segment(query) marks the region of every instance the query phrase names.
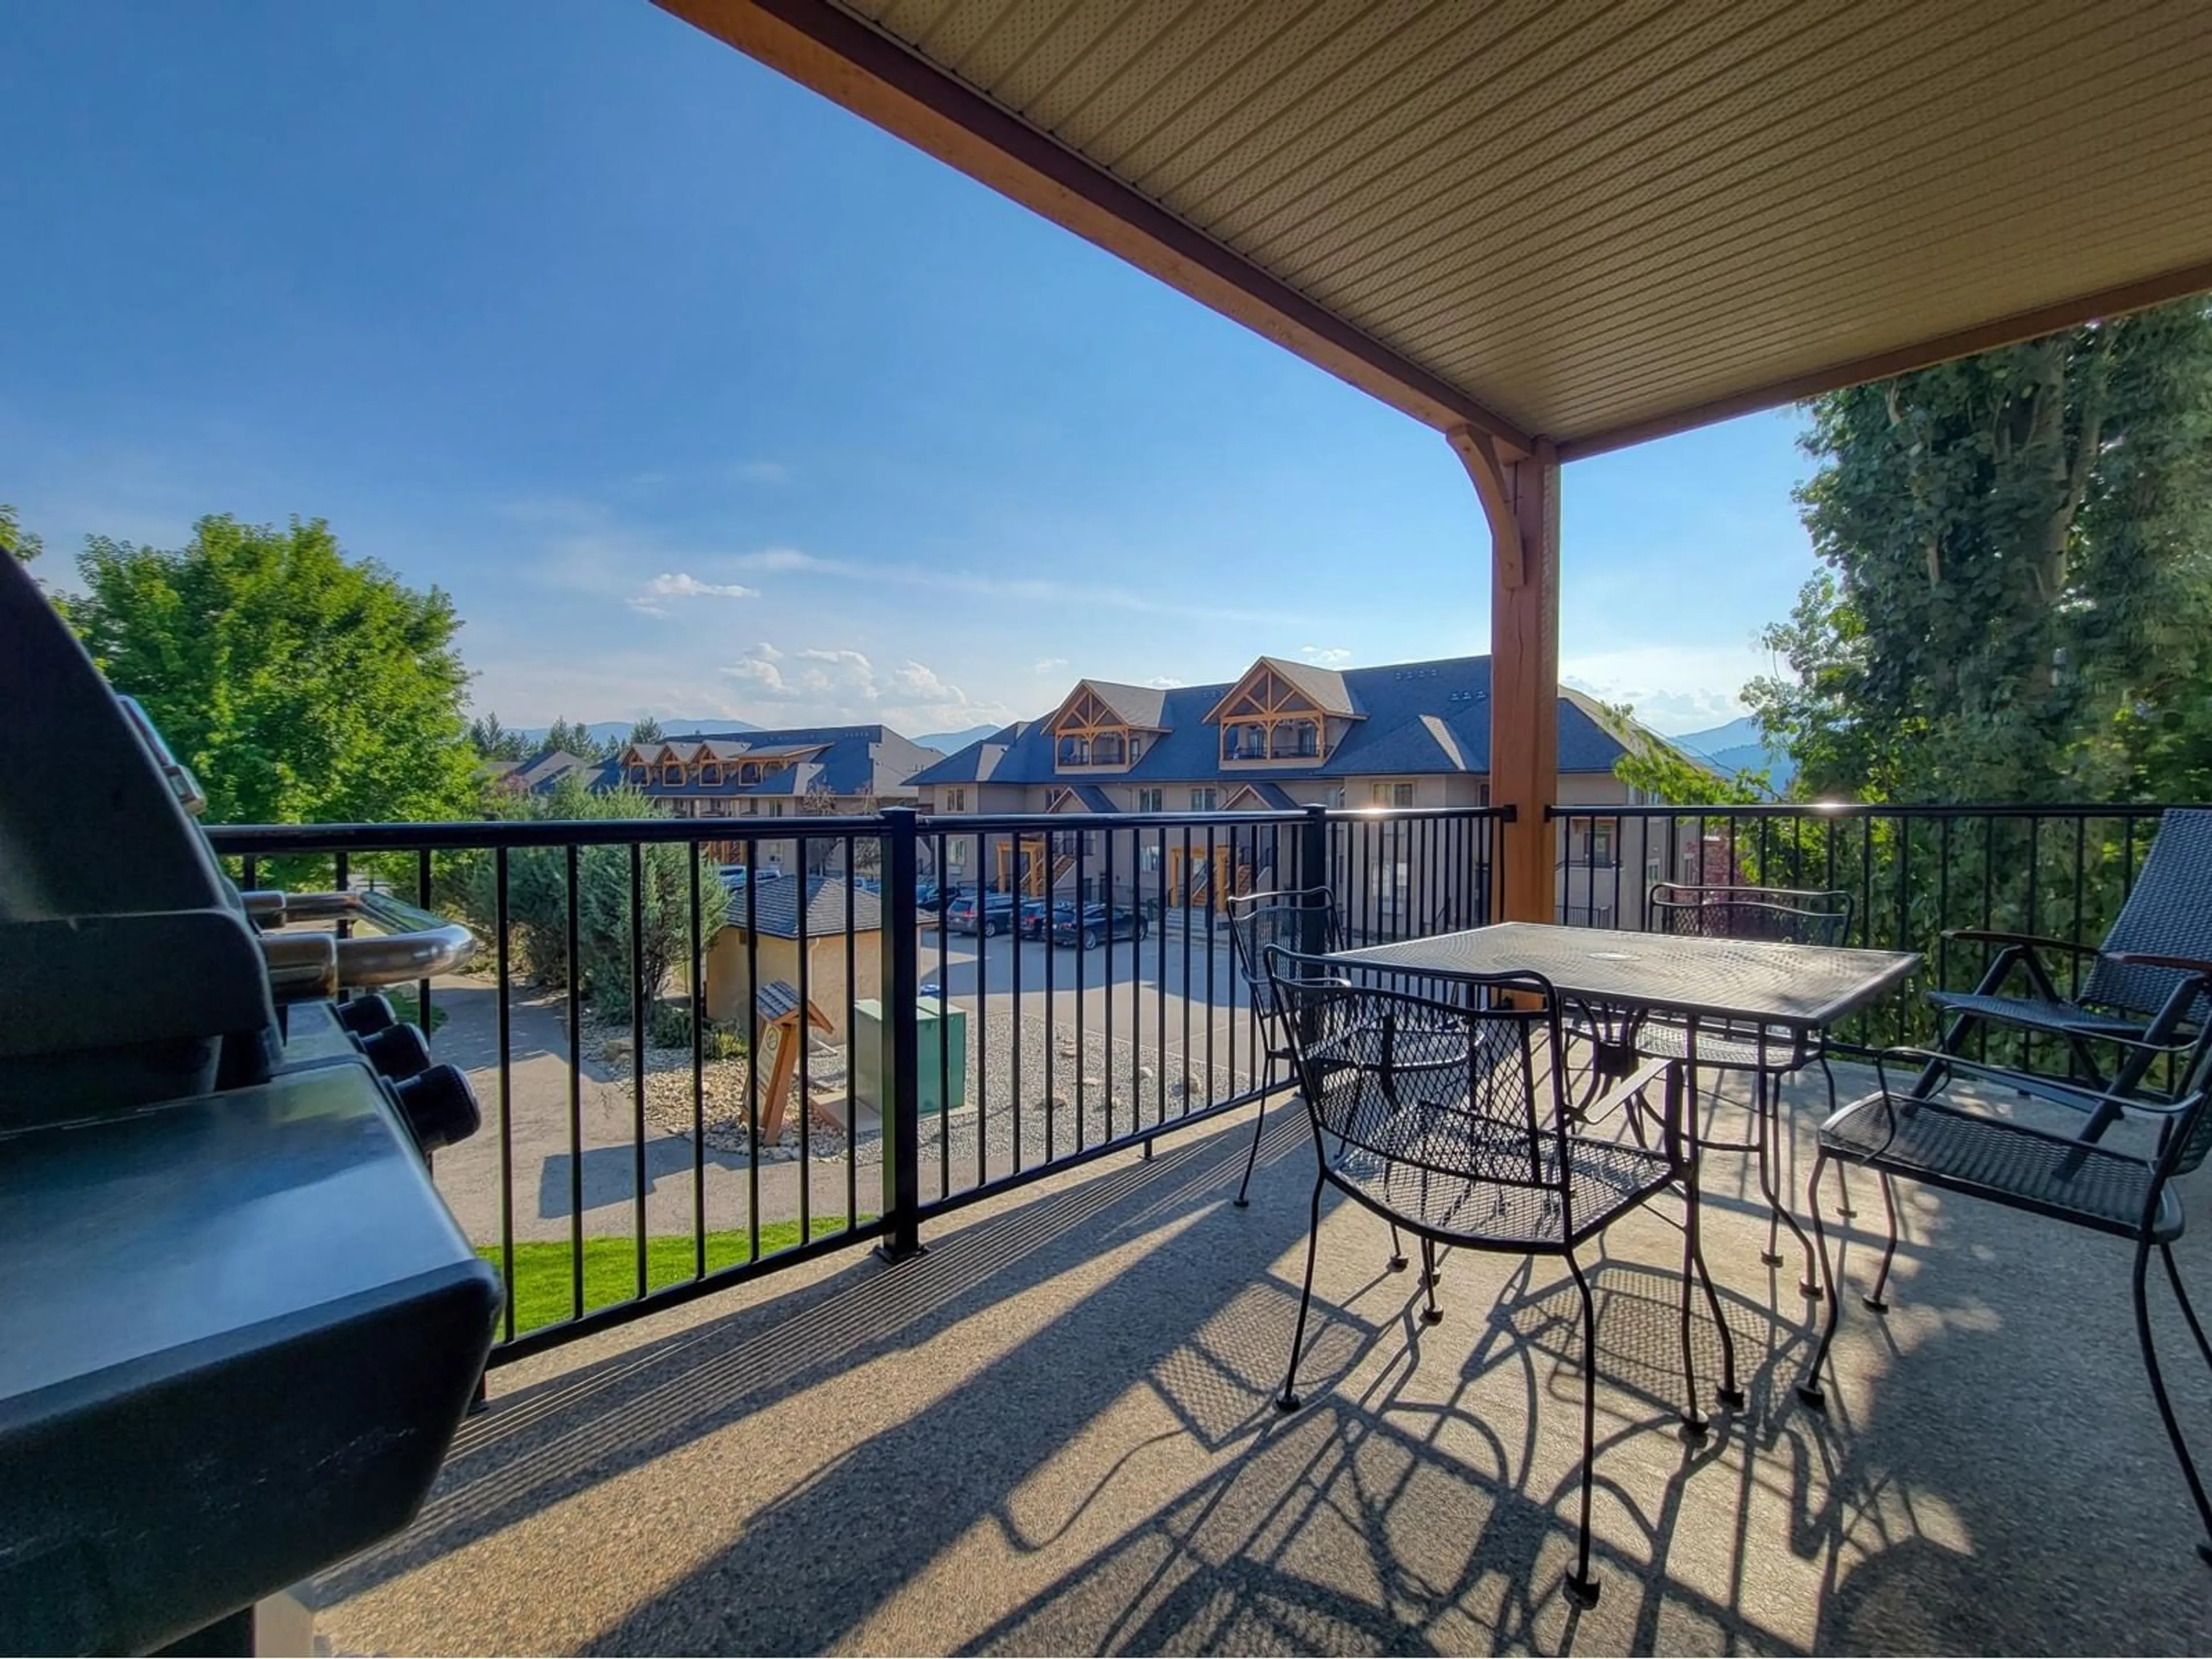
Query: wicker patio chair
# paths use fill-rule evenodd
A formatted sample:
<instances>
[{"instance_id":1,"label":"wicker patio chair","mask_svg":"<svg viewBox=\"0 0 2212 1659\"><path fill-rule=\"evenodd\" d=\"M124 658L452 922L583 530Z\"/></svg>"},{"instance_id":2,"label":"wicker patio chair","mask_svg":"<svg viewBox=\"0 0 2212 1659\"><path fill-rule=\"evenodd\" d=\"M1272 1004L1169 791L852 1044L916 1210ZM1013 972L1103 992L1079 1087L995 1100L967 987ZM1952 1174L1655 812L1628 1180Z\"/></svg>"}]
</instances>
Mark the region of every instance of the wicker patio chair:
<instances>
[{"instance_id":1,"label":"wicker patio chair","mask_svg":"<svg viewBox=\"0 0 2212 1659\"><path fill-rule=\"evenodd\" d=\"M1429 1265L1438 1245L1564 1259L1581 1298L1584 1390L1578 1555L1566 1588L1585 1607L1598 1595L1589 1559L1597 1347L1595 1304L1576 1252L1616 1219L1680 1182L1690 1198L1685 1224L1681 1336L1687 1427L1703 1432L1692 1351L1691 1277L1699 1283L1723 1342L1723 1402L1740 1407L1732 1341L1703 1261L1698 1231L1694 1169L1684 1159L1680 1129L1680 1072L1674 1061L1650 1060L1615 1085L1624 1097L1663 1085L1669 1100L1657 1148L1577 1133L1565 1091L1559 1000L1548 981L1527 972L1463 980L1464 999L1446 1002L1383 988L1341 963L1270 947L1262 958L1278 999L1314 1137L1317 1164L1303 1289L1279 1409L1297 1410L1297 1375L1311 1297L1322 1195L1330 1188L1419 1238ZM1425 1321L1440 1320L1432 1272L1426 1277Z\"/></svg>"},{"instance_id":2,"label":"wicker patio chair","mask_svg":"<svg viewBox=\"0 0 2212 1659\"><path fill-rule=\"evenodd\" d=\"M1996 946L1981 981L1972 992L1931 991L1928 999L1942 1018L1936 1052L1954 1056L1977 1025L1993 1024L2063 1040L2092 1092L2101 1098L2083 1135L2093 1140L2116 1120L2162 1057L2185 1071L2207 1024L2208 1002L2186 965L2212 957L2212 809L2166 811L2126 899L2101 945L2093 947L2041 936L1982 929L1948 930L1946 939ZM2087 968L2077 997L2063 992L2046 957L2063 955Z\"/></svg>"},{"instance_id":3,"label":"wicker patio chair","mask_svg":"<svg viewBox=\"0 0 2212 1659\"><path fill-rule=\"evenodd\" d=\"M1901 1049L1877 1057L1878 1091L1834 1113L1822 1127L1808 1190L1817 1193L1822 1169L1832 1158L1876 1170L1882 1176L1887 1238L1876 1274L1863 1301L1877 1312L1887 1310L1884 1295L1897 1244L1897 1216L1889 1182L1899 1177L2133 1242L2132 1303L2138 1340L2151 1391L2204 1531L2197 1553L2212 1564L2212 1508L2181 1431L2162 1375L2148 1316L2146 1275L2154 1249L2201 1355L2212 1366L2212 1347L2188 1297L2171 1249L2185 1222L2175 1178L2199 1167L2212 1147L2212 1054L2201 1048L2182 1089L2168 1097L2126 1097L1924 1050ZM1952 1094L1960 1081L2051 1099L2070 1091L2073 1108L2096 1119L2108 1106L2123 1115L2148 1116L2159 1125L2153 1146L2142 1152L2121 1151L1996 1115ZM1841 1291L1816 1204L1813 1212L1826 1304L1826 1325L1797 1392L1816 1408L1826 1403L1820 1377L1841 1318ZM1933 1085L1893 1092L1888 1077L1896 1065L1918 1066ZM2195 976L2194 989L2212 992L2212 968Z\"/></svg>"}]
</instances>

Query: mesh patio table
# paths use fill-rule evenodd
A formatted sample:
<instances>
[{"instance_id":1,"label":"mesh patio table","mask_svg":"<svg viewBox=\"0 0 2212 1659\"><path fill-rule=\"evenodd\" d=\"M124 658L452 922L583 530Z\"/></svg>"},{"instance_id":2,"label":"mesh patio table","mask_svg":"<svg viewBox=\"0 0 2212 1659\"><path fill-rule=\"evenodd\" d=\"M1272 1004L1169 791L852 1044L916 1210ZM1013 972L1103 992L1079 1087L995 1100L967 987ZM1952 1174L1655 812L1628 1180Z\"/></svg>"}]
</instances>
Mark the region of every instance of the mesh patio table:
<instances>
[{"instance_id":1,"label":"mesh patio table","mask_svg":"<svg viewBox=\"0 0 2212 1659\"><path fill-rule=\"evenodd\" d=\"M1520 969L1541 974L1564 998L1588 1007L1777 1030L1808 1040L1893 990L1921 962L1917 953L1507 922L1471 930L1340 952L1337 959L1417 976L1445 978Z\"/></svg>"},{"instance_id":2,"label":"mesh patio table","mask_svg":"<svg viewBox=\"0 0 2212 1659\"><path fill-rule=\"evenodd\" d=\"M1573 1029L1590 1044L1589 1104L1606 1079L1631 1074L1638 1062L1637 1043L1648 1022L1664 1020L1678 1026L1682 1055L1669 1085L1666 1111L1686 1164L1686 1195L1693 1216L1697 1206L1700 1117L1697 1076L1699 1054L1712 1052L1712 1064L1729 1063L1717 1049L1747 1050L1759 1063L1786 1055L1796 1064L1820 1054L1826 1030L1892 992L1921 963L1919 954L1704 936L1640 933L1510 921L1472 930L1334 953L1332 959L1419 982L1519 971L1540 973L1581 1016ZM1802 1288L1808 1297L1820 1293L1808 1270ZM1644 1135L1632 1109L1631 1127Z\"/></svg>"}]
</instances>

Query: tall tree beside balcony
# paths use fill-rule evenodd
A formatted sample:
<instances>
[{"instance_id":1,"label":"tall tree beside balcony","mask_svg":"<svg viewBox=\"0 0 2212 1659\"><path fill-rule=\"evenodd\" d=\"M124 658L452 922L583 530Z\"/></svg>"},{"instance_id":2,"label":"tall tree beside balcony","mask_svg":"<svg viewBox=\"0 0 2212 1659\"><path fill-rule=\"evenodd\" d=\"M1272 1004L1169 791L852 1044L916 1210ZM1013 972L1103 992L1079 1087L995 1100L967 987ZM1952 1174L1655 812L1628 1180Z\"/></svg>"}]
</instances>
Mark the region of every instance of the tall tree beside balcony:
<instances>
[{"instance_id":1,"label":"tall tree beside balcony","mask_svg":"<svg viewBox=\"0 0 2212 1659\"><path fill-rule=\"evenodd\" d=\"M114 686L137 696L206 790L211 822L419 821L472 813L483 793L463 711L468 676L453 642L461 623L444 592L413 590L374 561L348 559L324 520L253 526L224 515L200 520L185 547L172 551L92 537L77 563L87 592L70 605L70 617Z\"/></svg>"},{"instance_id":2,"label":"tall tree beside balcony","mask_svg":"<svg viewBox=\"0 0 2212 1659\"><path fill-rule=\"evenodd\" d=\"M1806 448L1820 464L1797 498L1825 571L1806 585L1794 614L1765 636L1788 668L1746 691L1771 739L1788 743L1798 763L1801 793L1937 802L2202 794L2212 772L2212 307L2194 301L2052 336L1814 401Z\"/></svg>"}]
</instances>

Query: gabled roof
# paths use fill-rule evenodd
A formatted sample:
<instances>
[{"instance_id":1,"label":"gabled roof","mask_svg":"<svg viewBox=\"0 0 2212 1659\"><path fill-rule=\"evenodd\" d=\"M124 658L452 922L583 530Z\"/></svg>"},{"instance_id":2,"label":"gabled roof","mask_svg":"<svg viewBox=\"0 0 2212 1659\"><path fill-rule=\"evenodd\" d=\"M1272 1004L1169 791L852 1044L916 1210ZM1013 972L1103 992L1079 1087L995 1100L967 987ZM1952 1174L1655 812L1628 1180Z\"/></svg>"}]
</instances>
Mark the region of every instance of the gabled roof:
<instances>
[{"instance_id":1,"label":"gabled roof","mask_svg":"<svg viewBox=\"0 0 2212 1659\"><path fill-rule=\"evenodd\" d=\"M1489 769L1491 659L1480 656L1336 671L1353 720L1328 757L1304 766L1269 763L1259 768L1226 764L1219 757L1219 727L1206 718L1233 688L1226 684L1177 688L1160 693L1162 732L1138 760L1112 776L1132 783L1280 782L1304 779L1449 774L1486 775ZM1076 770L1057 769L1048 720L1009 727L917 775L915 782L973 781L979 757L970 752L988 744L1003 750L989 772L989 782L1073 786L1087 781ZM1562 690L1559 711L1559 769L1563 773L1608 773L1627 748L1599 705L1581 694Z\"/></svg>"},{"instance_id":2,"label":"gabled roof","mask_svg":"<svg viewBox=\"0 0 2212 1659\"><path fill-rule=\"evenodd\" d=\"M1055 727L1061 715L1086 690L1122 724L1142 731L1161 730L1165 692L1160 688L1137 686L1088 678L1079 681L1043 724Z\"/></svg>"},{"instance_id":3,"label":"gabled roof","mask_svg":"<svg viewBox=\"0 0 2212 1659\"><path fill-rule=\"evenodd\" d=\"M1270 672L1324 714L1352 718L1362 717L1346 685L1342 672L1263 655L1218 697L1205 718L1211 721L1220 720L1225 709L1252 681Z\"/></svg>"},{"instance_id":4,"label":"gabled roof","mask_svg":"<svg viewBox=\"0 0 2212 1659\"><path fill-rule=\"evenodd\" d=\"M805 894L805 934L810 938L872 931L880 927L880 902L878 895L839 877L814 875L758 880L732 895L726 913L726 925L743 928L750 922L761 935L794 939L798 937L800 894Z\"/></svg>"}]
</instances>

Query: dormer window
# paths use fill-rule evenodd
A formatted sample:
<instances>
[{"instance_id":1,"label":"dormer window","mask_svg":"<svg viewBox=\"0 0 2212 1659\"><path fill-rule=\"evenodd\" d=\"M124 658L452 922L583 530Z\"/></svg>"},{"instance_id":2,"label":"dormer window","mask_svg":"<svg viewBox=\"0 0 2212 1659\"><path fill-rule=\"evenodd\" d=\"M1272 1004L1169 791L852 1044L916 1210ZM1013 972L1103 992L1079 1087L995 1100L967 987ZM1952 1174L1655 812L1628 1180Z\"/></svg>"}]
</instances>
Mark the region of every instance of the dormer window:
<instances>
[{"instance_id":1,"label":"dormer window","mask_svg":"<svg viewBox=\"0 0 2212 1659\"><path fill-rule=\"evenodd\" d=\"M1263 657L1210 711L1206 720L1220 727L1220 753L1224 763L1322 760L1330 751L1330 720L1352 721L1364 717L1352 704L1339 675Z\"/></svg>"},{"instance_id":2,"label":"dormer window","mask_svg":"<svg viewBox=\"0 0 2212 1659\"><path fill-rule=\"evenodd\" d=\"M1117 765L1126 763L1127 743L1123 734L1117 731L1098 733L1091 741L1091 762L1096 765Z\"/></svg>"},{"instance_id":3,"label":"dormer window","mask_svg":"<svg viewBox=\"0 0 2212 1659\"><path fill-rule=\"evenodd\" d=\"M1318 755L1317 723L1310 720L1289 720L1277 722L1271 730L1271 756L1275 758L1312 758Z\"/></svg>"},{"instance_id":4,"label":"dormer window","mask_svg":"<svg viewBox=\"0 0 2212 1659\"><path fill-rule=\"evenodd\" d=\"M757 763L748 762L742 765L740 770L740 783L745 785L750 785L759 781L760 769Z\"/></svg>"},{"instance_id":5,"label":"dormer window","mask_svg":"<svg viewBox=\"0 0 2212 1659\"><path fill-rule=\"evenodd\" d=\"M706 787L720 787L722 780L720 765L714 763L702 763L700 769L700 783Z\"/></svg>"},{"instance_id":6,"label":"dormer window","mask_svg":"<svg viewBox=\"0 0 2212 1659\"><path fill-rule=\"evenodd\" d=\"M629 768L629 781L634 787L645 787L650 781L650 769L644 766L639 765Z\"/></svg>"},{"instance_id":7,"label":"dormer window","mask_svg":"<svg viewBox=\"0 0 2212 1659\"><path fill-rule=\"evenodd\" d=\"M1091 763L1091 744L1088 737L1080 735L1061 737L1057 745L1056 763L1061 766L1086 766Z\"/></svg>"}]
</instances>

